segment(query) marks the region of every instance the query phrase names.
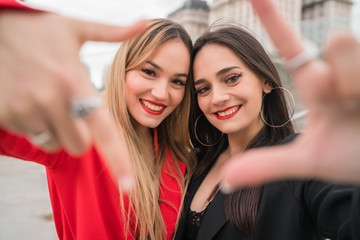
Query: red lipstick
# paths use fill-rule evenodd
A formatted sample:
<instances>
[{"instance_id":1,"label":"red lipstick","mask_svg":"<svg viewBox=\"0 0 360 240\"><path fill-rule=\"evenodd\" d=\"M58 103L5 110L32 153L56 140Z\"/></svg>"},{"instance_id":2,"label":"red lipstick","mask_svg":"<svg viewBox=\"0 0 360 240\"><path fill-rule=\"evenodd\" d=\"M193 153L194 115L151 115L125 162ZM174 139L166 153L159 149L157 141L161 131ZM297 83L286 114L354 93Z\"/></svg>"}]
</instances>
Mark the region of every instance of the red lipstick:
<instances>
[{"instance_id":1,"label":"red lipstick","mask_svg":"<svg viewBox=\"0 0 360 240\"><path fill-rule=\"evenodd\" d=\"M142 100L150 103L153 105L157 106L162 107L162 110L158 111L153 110L149 108L144 105L141 99L139 101L142 107L146 112L154 115L158 115L162 114L166 107L166 105L147 100Z\"/></svg>"},{"instance_id":2,"label":"red lipstick","mask_svg":"<svg viewBox=\"0 0 360 240\"><path fill-rule=\"evenodd\" d=\"M228 119L232 117L240 110L241 106L242 105L239 105L237 110L234 112L228 115L224 116L219 116L218 113L221 112L227 111L227 110L235 107L237 106L232 106L222 110L214 113L215 117L221 120L223 120Z\"/></svg>"}]
</instances>

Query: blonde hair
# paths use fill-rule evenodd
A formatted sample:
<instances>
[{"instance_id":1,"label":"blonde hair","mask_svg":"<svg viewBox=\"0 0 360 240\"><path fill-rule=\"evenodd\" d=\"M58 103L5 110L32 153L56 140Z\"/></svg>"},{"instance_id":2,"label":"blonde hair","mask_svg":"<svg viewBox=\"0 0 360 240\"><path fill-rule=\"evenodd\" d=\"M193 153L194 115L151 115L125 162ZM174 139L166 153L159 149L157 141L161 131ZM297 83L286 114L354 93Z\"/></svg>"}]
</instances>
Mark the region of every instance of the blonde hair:
<instances>
[{"instance_id":1,"label":"blonde hair","mask_svg":"<svg viewBox=\"0 0 360 240\"><path fill-rule=\"evenodd\" d=\"M135 121L128 111L125 98L125 78L126 72L133 69L149 60L156 51L162 44L171 39L179 39L184 42L191 54L192 46L191 39L183 28L178 24L165 19L155 19L151 21L151 26L141 35L122 44L115 57L107 77L107 83L105 93L107 106L112 116L122 129L125 136L132 159L136 180L136 185L133 192L127 194L129 204L127 207L124 201L124 197L120 188L121 210L126 220L126 229L131 231L136 238L142 240L152 239L156 240L165 239L167 235L165 225L161 213L159 205L159 193L161 172L166 154L166 146L170 148L177 171L169 173L177 178L181 187L183 197L191 174L195 166L195 156L189 139L188 128L188 122L190 107L190 81L186 81L185 93L182 101L176 109L157 127L158 141L159 146L154 168L148 166L149 161L145 159L144 147L144 141L138 133L135 126ZM177 163L176 158L185 164L187 169L187 173L184 179ZM134 229L130 229L130 225L135 226Z\"/></svg>"}]
</instances>

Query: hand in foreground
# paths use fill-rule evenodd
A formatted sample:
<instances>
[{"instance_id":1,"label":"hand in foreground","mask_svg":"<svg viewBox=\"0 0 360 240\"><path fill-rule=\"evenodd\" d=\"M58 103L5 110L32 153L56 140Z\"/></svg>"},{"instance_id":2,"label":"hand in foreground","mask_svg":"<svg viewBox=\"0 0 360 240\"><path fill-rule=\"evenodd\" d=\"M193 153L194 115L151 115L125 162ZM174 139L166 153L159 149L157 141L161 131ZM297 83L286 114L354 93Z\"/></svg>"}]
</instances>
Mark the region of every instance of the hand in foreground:
<instances>
[{"instance_id":1,"label":"hand in foreground","mask_svg":"<svg viewBox=\"0 0 360 240\"><path fill-rule=\"evenodd\" d=\"M292 143L282 146L270 147L259 149L255 149L234 157L224 168L224 191L231 190L237 187L257 184L287 178L312 178L347 183L360 183L360 44L350 33L340 33L332 38L325 52L326 62L319 60L312 60L301 67L293 71L293 77L308 111L308 122L304 131ZM295 34L270 0L252 0L253 6L281 55L287 60L292 59L304 50L302 39Z\"/></svg>"},{"instance_id":2,"label":"hand in foreground","mask_svg":"<svg viewBox=\"0 0 360 240\"><path fill-rule=\"evenodd\" d=\"M85 99L84 103L89 103L88 99L94 100L97 93L90 81L89 77L79 58L79 51L84 41L120 41L128 39L146 28L146 20L129 27L117 27L96 23L92 23L59 16L55 14L16 10L1 10L0 15L0 126L9 131L26 136L41 148L48 151L55 151L62 147L71 154L78 155L87 150L93 140L108 163L110 168L116 177L123 177L124 182L130 184L132 177L132 170L128 151L123 137L119 132L107 111L98 101L92 101L93 108L87 117L72 117L69 113L73 99Z\"/></svg>"}]
</instances>

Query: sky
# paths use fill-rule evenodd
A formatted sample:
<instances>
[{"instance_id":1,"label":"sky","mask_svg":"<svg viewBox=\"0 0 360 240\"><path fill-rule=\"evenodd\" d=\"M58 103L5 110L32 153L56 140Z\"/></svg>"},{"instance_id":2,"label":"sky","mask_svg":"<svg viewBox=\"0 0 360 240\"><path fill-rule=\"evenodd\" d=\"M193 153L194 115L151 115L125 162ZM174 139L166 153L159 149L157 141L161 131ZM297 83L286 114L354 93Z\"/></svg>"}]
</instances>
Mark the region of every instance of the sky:
<instances>
[{"instance_id":1,"label":"sky","mask_svg":"<svg viewBox=\"0 0 360 240\"><path fill-rule=\"evenodd\" d=\"M129 25L141 19L148 18L166 18L168 14L182 6L185 0L25 0L25 2L31 6L58 13L65 16L83 19L83 20L94 21L111 24L124 25ZM104 65L110 64L120 44L118 43L101 43L87 42L83 47L80 52L81 59L90 67L91 78L96 87L100 87L102 78L104 74ZM353 28L360 40L360 0L354 0L353 13ZM210 6L213 0L207 0Z\"/></svg>"},{"instance_id":2,"label":"sky","mask_svg":"<svg viewBox=\"0 0 360 240\"><path fill-rule=\"evenodd\" d=\"M48 10L60 13L67 16L78 17L84 19L103 22L105 23L128 24L135 22L137 20L144 18L166 17L171 12L183 5L184 0L100 0L44 0L25 0L26 3ZM211 4L212 0L209 0L207 2Z\"/></svg>"},{"instance_id":3,"label":"sky","mask_svg":"<svg viewBox=\"0 0 360 240\"><path fill-rule=\"evenodd\" d=\"M166 18L168 14L182 6L185 0L25 0L26 4L38 8L58 13L65 16L79 18L83 20L94 21L111 24L122 25L129 25L139 20L146 18ZM81 59L89 68L91 79L96 87L101 87L104 74L104 65L109 65L111 62L120 44L121 43L102 43L86 42L80 52ZM210 5L213 0L207 0Z\"/></svg>"}]
</instances>

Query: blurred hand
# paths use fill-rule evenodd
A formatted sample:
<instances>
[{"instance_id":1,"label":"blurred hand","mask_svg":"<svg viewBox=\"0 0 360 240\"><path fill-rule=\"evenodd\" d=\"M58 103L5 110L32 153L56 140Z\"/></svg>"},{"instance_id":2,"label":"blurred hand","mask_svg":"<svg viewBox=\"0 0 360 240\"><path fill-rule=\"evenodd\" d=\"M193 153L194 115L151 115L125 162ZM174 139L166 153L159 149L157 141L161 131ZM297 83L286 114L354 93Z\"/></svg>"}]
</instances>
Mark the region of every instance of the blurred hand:
<instances>
[{"instance_id":1,"label":"blurred hand","mask_svg":"<svg viewBox=\"0 0 360 240\"><path fill-rule=\"evenodd\" d=\"M295 82L308 111L308 122L304 131L294 141L287 145L251 150L235 157L224 167L224 183L226 187L234 188L242 186L252 185L287 178L311 178L348 183L360 183L360 44L350 33L340 33L333 37L325 51L326 62L319 60L312 60L292 73ZM253 7L259 16L279 52L285 59L289 60L301 53L304 48L302 39L292 30L271 0L251 0Z\"/></svg>"},{"instance_id":2,"label":"blurred hand","mask_svg":"<svg viewBox=\"0 0 360 240\"><path fill-rule=\"evenodd\" d=\"M55 151L62 147L71 154L78 155L87 150L90 144L94 143L107 161L116 177L124 176L126 182L132 178L132 170L128 151L123 137L117 129L112 119L104 107L94 109L87 118L75 118L70 116L69 111L72 99L91 97L97 94L79 57L79 51L84 41L120 41L128 39L146 28L146 20L129 27L119 27L82 21L64 17L50 13L46 13L16 10L0 10L0 126L9 131L28 136L33 136L41 134L46 131L50 134L51 139L38 147L48 151Z\"/></svg>"}]
</instances>

